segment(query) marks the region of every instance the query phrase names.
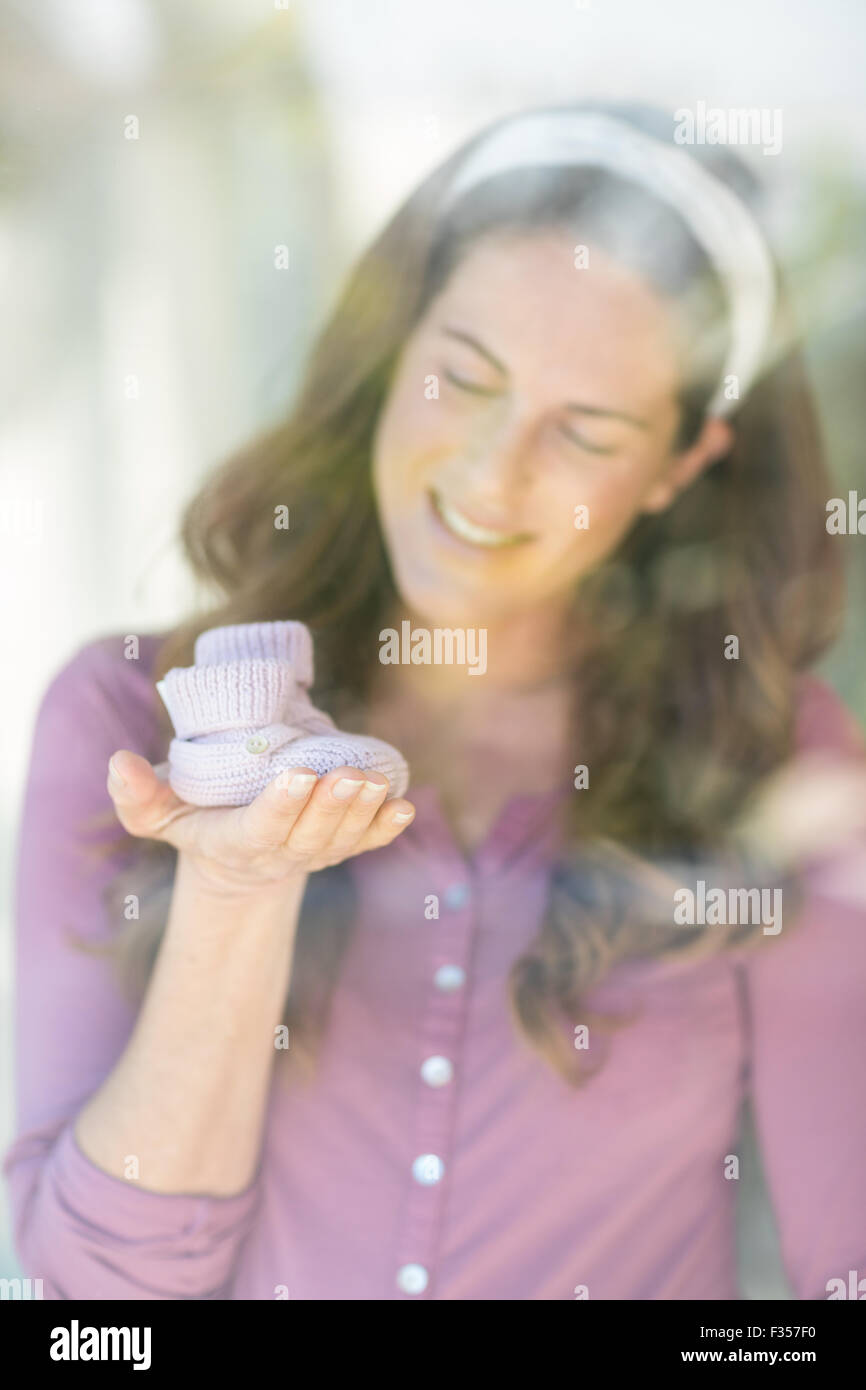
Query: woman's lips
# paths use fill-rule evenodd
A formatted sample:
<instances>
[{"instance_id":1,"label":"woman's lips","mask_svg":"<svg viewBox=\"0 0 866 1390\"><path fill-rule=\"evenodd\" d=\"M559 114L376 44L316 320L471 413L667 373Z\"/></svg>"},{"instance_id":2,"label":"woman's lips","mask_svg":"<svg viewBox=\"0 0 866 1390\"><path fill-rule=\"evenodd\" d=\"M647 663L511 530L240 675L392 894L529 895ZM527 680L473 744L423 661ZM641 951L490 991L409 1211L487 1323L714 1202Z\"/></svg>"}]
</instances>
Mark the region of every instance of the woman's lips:
<instances>
[{"instance_id":1,"label":"woman's lips","mask_svg":"<svg viewBox=\"0 0 866 1390\"><path fill-rule=\"evenodd\" d=\"M533 538L528 532L507 532L486 527L472 521L458 509L448 502L434 489L430 489L428 494L434 514L440 523L456 538L470 545L487 549L500 549L524 543Z\"/></svg>"}]
</instances>

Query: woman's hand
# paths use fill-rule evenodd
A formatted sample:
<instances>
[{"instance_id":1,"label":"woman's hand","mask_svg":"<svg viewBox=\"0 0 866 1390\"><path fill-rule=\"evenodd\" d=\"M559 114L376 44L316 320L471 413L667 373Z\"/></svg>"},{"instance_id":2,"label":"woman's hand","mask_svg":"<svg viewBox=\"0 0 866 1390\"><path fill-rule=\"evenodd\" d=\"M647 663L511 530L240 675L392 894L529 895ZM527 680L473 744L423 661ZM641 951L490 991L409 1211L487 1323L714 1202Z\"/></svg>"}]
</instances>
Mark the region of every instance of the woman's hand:
<instances>
[{"instance_id":1,"label":"woman's hand","mask_svg":"<svg viewBox=\"0 0 866 1390\"><path fill-rule=\"evenodd\" d=\"M241 896L338 863L349 857L390 843L411 822L415 809L402 797L383 804L388 784L383 774L343 766L318 779L312 769L298 768L283 772L248 805L235 808L201 808L183 802L173 793L166 779L166 763L155 769L144 757L122 749L110 759L107 786L120 822L131 836L169 842L183 855L206 889L222 895Z\"/></svg>"},{"instance_id":2,"label":"woman's hand","mask_svg":"<svg viewBox=\"0 0 866 1390\"><path fill-rule=\"evenodd\" d=\"M740 823L740 832L748 846L773 863L785 868L840 853L863 841L866 830L866 767L862 762L814 752L797 757L772 774L756 791Z\"/></svg>"}]
</instances>

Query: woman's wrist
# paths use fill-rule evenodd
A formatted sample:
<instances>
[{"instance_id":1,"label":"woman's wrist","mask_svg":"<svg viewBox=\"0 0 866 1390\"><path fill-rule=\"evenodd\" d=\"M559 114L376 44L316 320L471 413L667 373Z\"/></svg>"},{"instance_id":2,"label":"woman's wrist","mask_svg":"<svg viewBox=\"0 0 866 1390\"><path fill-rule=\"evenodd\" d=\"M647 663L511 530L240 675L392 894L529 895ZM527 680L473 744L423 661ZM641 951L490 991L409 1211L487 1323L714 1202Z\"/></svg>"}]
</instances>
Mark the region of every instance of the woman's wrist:
<instances>
[{"instance_id":1,"label":"woman's wrist","mask_svg":"<svg viewBox=\"0 0 866 1390\"><path fill-rule=\"evenodd\" d=\"M294 871L279 879L263 879L258 882L251 880L211 862L179 851L175 880L175 896L187 894L207 902L216 909L224 904L236 911L240 905L268 907L274 905L284 908L294 903L299 903L305 888L308 874Z\"/></svg>"}]
</instances>

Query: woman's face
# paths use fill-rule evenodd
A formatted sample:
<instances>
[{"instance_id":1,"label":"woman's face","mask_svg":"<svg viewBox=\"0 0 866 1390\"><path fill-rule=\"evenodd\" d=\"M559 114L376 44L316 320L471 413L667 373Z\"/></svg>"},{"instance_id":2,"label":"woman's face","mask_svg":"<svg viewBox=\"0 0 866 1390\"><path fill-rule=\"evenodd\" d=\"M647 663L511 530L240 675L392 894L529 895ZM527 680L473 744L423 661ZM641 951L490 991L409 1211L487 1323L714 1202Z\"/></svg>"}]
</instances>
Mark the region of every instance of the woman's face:
<instances>
[{"instance_id":1,"label":"woman's face","mask_svg":"<svg viewBox=\"0 0 866 1390\"><path fill-rule=\"evenodd\" d=\"M501 620L572 595L576 582L613 551L641 512L661 511L704 466L729 446L728 427L709 420L697 443L676 454L679 373L672 311L645 281L590 246L589 266L576 268L569 236L553 231L530 236L486 238L471 248L406 342L377 426L373 449L373 477L378 510L398 589L409 610L437 622L467 626Z\"/></svg>"}]
</instances>

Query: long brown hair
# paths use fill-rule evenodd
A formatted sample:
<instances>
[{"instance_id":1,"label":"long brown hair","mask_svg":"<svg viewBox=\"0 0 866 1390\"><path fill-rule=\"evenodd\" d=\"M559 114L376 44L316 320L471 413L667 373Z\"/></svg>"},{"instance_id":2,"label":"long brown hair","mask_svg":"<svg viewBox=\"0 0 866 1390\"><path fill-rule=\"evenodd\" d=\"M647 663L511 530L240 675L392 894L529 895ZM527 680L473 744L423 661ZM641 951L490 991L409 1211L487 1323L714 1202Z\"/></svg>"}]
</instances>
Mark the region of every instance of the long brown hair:
<instances>
[{"instance_id":1,"label":"long brown hair","mask_svg":"<svg viewBox=\"0 0 866 1390\"><path fill-rule=\"evenodd\" d=\"M797 351L783 346L735 412L733 448L660 515L645 516L574 597L582 636L573 689L581 720L575 760L591 765L591 789L574 796L562 854L551 875L547 912L532 947L512 965L509 986L513 1015L522 1035L572 1083L584 1079L569 1024L588 1019L582 1000L615 962L634 955L698 954L764 938L753 926L709 932L672 926L671 887L683 865L736 863L731 830L754 788L793 752L796 679L834 636L841 609L841 574L823 520L829 488L812 404ZM724 297L711 265L677 212L608 172L579 168L501 174L465 196L447 218L437 211L449 179L483 131L423 181L360 259L314 348L296 402L286 418L221 466L189 504L182 521L183 546L194 574L218 591L216 602L172 631L159 648L154 676L192 663L194 639L207 626L293 618L310 625L318 665L314 700L341 722L364 704L378 659L378 634L397 595L374 504L370 465L371 440L400 350L422 314L467 249L484 235L565 227L581 242L593 235L618 258L638 268L680 314L691 348L682 375L680 444L694 440L721 370L727 334ZM293 1059L314 1057L351 924L353 904L349 874L342 865L312 876L304 901L287 1012ZM135 864L110 885L113 898L137 890L143 915L118 935L113 950L144 984L165 920L175 854L164 846L137 842ZM725 150L700 148L691 151L748 200L755 194L746 172ZM650 132L671 137L658 113L606 107ZM723 643L732 634L740 640L740 660L725 660ZM274 527L275 510L289 507L291 530ZM780 314L777 343L789 336Z\"/></svg>"}]
</instances>

